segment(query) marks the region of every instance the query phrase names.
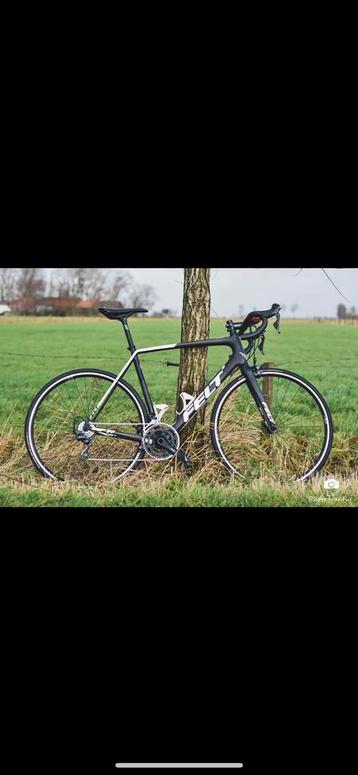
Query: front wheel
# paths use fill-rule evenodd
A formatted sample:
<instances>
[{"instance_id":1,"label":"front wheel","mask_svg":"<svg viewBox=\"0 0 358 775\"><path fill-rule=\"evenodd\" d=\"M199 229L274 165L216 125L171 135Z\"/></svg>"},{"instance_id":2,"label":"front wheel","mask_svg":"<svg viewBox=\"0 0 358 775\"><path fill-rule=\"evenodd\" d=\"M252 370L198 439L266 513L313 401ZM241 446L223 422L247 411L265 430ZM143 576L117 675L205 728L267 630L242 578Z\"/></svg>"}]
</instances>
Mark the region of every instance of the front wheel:
<instances>
[{"instance_id":1,"label":"front wheel","mask_svg":"<svg viewBox=\"0 0 358 775\"><path fill-rule=\"evenodd\" d=\"M245 377L241 377L229 385L219 397L214 407L211 420L211 436L214 449L228 470L245 481L261 478L278 482L305 481L320 471L328 459L333 441L333 424L328 406L316 388L306 380L291 372L279 369L262 369L255 375L278 429L272 435L267 432L260 413L250 392Z\"/></svg>"},{"instance_id":2,"label":"front wheel","mask_svg":"<svg viewBox=\"0 0 358 775\"><path fill-rule=\"evenodd\" d=\"M114 374L94 369L71 371L54 379L37 395L29 409L25 426L25 441L31 460L39 472L46 477L56 480L99 484L119 480L126 474L135 469L145 454L142 443L135 440L96 435L92 435L87 445L81 439L81 432L92 413L116 378ZM142 435L148 418L143 402L132 387L122 379L96 419L96 424L106 431Z\"/></svg>"}]
</instances>

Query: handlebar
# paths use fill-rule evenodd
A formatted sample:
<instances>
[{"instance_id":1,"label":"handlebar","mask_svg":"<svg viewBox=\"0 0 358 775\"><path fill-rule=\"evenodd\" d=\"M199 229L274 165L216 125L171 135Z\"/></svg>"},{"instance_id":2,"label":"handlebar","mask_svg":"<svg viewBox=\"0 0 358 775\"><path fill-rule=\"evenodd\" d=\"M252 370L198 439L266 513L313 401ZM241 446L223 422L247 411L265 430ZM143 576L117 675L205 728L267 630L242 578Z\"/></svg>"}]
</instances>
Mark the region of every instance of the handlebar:
<instances>
[{"instance_id":1,"label":"handlebar","mask_svg":"<svg viewBox=\"0 0 358 775\"><path fill-rule=\"evenodd\" d=\"M281 306L278 304L273 304L270 310L260 311L254 311L248 314L244 321L239 323L233 323L232 321L228 321L227 325L228 331L232 327L240 337L246 340L250 340L258 338L264 333L267 328L269 319L273 317L277 318L275 326L279 331L279 323ZM245 334L246 329L260 322L261 320L262 322L261 326L253 332Z\"/></svg>"}]
</instances>

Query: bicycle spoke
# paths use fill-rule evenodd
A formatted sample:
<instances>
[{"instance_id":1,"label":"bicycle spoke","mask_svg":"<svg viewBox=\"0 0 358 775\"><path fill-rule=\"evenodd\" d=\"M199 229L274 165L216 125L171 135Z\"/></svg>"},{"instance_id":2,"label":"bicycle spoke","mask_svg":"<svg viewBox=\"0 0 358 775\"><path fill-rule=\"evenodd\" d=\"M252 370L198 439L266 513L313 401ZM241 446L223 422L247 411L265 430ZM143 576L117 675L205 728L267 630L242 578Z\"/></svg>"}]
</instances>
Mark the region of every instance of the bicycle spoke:
<instances>
[{"instance_id":1,"label":"bicycle spoke","mask_svg":"<svg viewBox=\"0 0 358 775\"><path fill-rule=\"evenodd\" d=\"M219 447L225 461L241 476L248 479L265 476L279 480L290 481L302 477L319 459L325 444L326 428L320 407L314 396L300 383L274 374L269 377L271 381L271 411L278 429L272 435L267 432L262 418L245 382L228 396L221 409L219 425ZM263 390L263 376L258 380Z\"/></svg>"},{"instance_id":2,"label":"bicycle spoke","mask_svg":"<svg viewBox=\"0 0 358 775\"><path fill-rule=\"evenodd\" d=\"M137 440L120 439L94 433L89 436L88 458L84 455L86 448L85 442L76 436L79 426L89 419L89 413L109 389L110 381L101 376L84 374L77 374L72 379L65 379L45 395L37 410L32 429L33 445L42 464L58 478L93 482L116 481L130 469L141 456L141 445ZM100 424L107 430L117 430L121 428L130 433L135 429L145 426L145 421L137 405L121 386L117 386L110 399L103 409Z\"/></svg>"}]
</instances>

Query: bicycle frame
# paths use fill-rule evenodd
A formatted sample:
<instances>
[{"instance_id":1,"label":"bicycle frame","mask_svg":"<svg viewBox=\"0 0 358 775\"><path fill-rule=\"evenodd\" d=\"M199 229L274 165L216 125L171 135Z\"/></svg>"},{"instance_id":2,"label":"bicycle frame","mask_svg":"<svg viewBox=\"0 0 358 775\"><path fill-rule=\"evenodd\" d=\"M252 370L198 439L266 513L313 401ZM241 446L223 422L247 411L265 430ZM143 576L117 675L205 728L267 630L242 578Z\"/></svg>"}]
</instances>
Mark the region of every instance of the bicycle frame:
<instances>
[{"instance_id":1,"label":"bicycle frame","mask_svg":"<svg viewBox=\"0 0 358 775\"><path fill-rule=\"evenodd\" d=\"M246 378L249 389L262 416L266 427L269 433L273 433L276 429L276 425L258 383L253 369L248 364L248 358L240 338L233 329L229 337L215 339L194 341L189 343L178 343L147 348L136 349L126 319L123 323L129 345L131 356L110 387L88 419L92 424L109 400L117 385L134 363L138 377L148 413L151 422L157 420L157 414L143 373L139 355L149 353L184 349L223 346L231 348L232 354L218 374L214 377L200 394L191 401L179 415L173 426L178 433L186 426L197 412L204 407L217 390L234 371L239 369ZM142 441L142 435L110 431L104 431L94 428L95 432L129 440Z\"/></svg>"}]
</instances>

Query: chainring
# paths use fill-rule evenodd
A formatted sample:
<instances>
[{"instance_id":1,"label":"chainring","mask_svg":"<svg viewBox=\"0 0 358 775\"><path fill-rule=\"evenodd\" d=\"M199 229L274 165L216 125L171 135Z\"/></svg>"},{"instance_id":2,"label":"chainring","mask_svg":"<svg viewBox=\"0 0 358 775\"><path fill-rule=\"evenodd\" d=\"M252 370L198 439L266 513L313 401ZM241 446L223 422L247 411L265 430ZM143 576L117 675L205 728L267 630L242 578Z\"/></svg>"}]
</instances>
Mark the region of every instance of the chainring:
<instances>
[{"instance_id":1,"label":"chainring","mask_svg":"<svg viewBox=\"0 0 358 775\"><path fill-rule=\"evenodd\" d=\"M159 460L164 460L172 458L179 451L180 445L180 438L178 432L171 426L161 423L157 423L157 424L148 428L143 437L143 445L146 452L150 457ZM176 450L174 454L170 452L158 444L158 440L162 437Z\"/></svg>"}]
</instances>

